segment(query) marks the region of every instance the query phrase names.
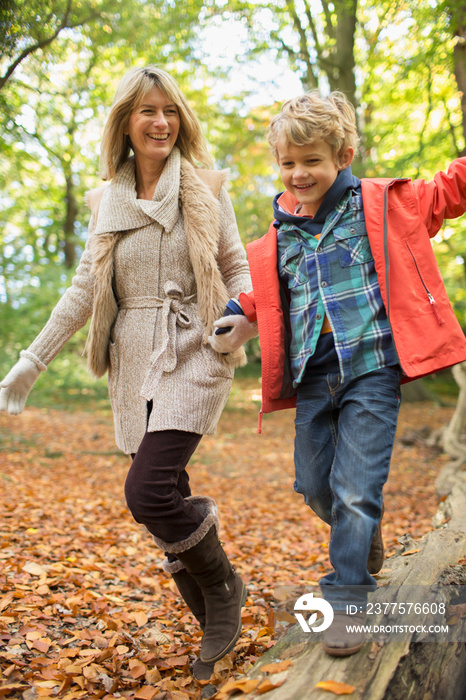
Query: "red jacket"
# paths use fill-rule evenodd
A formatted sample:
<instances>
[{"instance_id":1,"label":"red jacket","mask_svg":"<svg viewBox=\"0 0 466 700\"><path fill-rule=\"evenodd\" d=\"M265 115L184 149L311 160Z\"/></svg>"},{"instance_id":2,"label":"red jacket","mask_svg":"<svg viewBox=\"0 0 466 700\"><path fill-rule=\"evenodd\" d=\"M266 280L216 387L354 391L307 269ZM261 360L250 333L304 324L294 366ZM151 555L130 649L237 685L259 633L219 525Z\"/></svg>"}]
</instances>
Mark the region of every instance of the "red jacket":
<instances>
[{"instance_id":1,"label":"red jacket","mask_svg":"<svg viewBox=\"0 0 466 700\"><path fill-rule=\"evenodd\" d=\"M466 157L452 162L447 172L440 172L430 181L402 179L363 179L361 183L366 226L382 296L405 381L409 381L438 371L466 360L466 340L448 299L430 240L440 229L444 220L461 216L466 210ZM276 230L272 223L267 234L247 246L253 289L252 293L240 295L240 302L249 321L258 321L262 363L262 412L267 412L296 406L295 392L291 388L285 350L285 319L282 307L277 264L277 243ZM285 200L292 213L297 202L290 194Z\"/></svg>"}]
</instances>

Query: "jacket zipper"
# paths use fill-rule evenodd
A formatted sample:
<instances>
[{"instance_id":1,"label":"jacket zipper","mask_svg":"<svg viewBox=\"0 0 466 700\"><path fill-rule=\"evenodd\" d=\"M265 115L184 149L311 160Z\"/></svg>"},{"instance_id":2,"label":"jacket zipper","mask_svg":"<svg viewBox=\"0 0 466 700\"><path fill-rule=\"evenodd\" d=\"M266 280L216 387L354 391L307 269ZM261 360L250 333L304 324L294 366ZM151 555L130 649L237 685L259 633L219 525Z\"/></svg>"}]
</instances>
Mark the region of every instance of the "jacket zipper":
<instances>
[{"instance_id":1,"label":"jacket zipper","mask_svg":"<svg viewBox=\"0 0 466 700\"><path fill-rule=\"evenodd\" d=\"M405 373L400 360L391 323L390 310L390 278L389 274L390 270L390 263L388 251L388 193L389 187L397 180L395 179L388 183L384 190L383 207L384 214L383 215L383 244L384 252L384 269L386 285L386 294L387 300L386 309L387 317L393 340L393 345L396 357L403 373Z\"/></svg>"},{"instance_id":2,"label":"jacket zipper","mask_svg":"<svg viewBox=\"0 0 466 700\"><path fill-rule=\"evenodd\" d=\"M441 316L440 311L438 305L433 296L426 285L419 269L417 262L413 253L407 241L405 241L406 246L413 260L417 272L422 285L425 291L433 312L437 321L439 325L443 325L445 322L444 318Z\"/></svg>"}]
</instances>

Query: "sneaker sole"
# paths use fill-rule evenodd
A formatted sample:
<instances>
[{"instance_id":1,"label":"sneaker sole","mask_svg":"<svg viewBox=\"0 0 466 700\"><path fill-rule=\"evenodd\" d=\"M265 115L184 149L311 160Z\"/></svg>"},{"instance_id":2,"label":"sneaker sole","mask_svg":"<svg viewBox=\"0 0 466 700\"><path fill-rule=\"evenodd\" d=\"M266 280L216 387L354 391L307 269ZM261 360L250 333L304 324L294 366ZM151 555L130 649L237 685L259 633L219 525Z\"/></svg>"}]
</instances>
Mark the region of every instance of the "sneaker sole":
<instances>
[{"instance_id":1,"label":"sneaker sole","mask_svg":"<svg viewBox=\"0 0 466 700\"><path fill-rule=\"evenodd\" d=\"M351 647L333 647L329 646L322 642L322 646L324 650L328 655L338 657L344 657L352 655L358 652L363 646L365 642L364 641L359 644L355 646Z\"/></svg>"}]
</instances>

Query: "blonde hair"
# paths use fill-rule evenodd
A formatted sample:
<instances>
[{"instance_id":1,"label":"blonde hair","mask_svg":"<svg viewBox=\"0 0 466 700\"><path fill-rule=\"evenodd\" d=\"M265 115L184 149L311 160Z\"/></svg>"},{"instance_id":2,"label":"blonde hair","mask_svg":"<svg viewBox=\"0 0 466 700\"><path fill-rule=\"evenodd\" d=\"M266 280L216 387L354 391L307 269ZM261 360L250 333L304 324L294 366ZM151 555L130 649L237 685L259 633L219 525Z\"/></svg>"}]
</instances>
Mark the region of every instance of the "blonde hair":
<instances>
[{"instance_id":1,"label":"blonde hair","mask_svg":"<svg viewBox=\"0 0 466 700\"><path fill-rule=\"evenodd\" d=\"M320 138L331 146L336 165L341 166L340 159L343 150L351 146L356 154L359 143L359 137L357 132L355 112L354 108L343 93L336 91L331 92L328 97L323 97L318 90L314 90L289 100L284 103L279 114L272 119L268 133L268 141L276 158L278 156L277 143L282 136L290 143L301 146Z\"/></svg>"},{"instance_id":2,"label":"blonde hair","mask_svg":"<svg viewBox=\"0 0 466 700\"><path fill-rule=\"evenodd\" d=\"M125 74L119 83L103 133L100 158L100 172L103 180L112 179L131 154L131 144L129 138L125 133L132 111L154 87L158 87L178 108L180 120L180 126L176 144L185 158L195 166L195 160L208 167L212 167L212 161L197 117L174 79L165 71L155 66L150 66L133 68Z\"/></svg>"}]
</instances>

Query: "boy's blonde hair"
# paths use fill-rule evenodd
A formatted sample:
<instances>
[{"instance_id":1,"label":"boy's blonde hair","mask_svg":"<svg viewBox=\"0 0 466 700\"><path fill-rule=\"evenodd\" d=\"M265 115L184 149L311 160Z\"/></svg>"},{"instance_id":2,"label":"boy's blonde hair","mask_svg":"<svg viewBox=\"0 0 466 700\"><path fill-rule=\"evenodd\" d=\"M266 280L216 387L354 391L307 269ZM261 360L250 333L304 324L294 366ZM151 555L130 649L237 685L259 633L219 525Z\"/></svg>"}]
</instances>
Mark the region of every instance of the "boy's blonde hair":
<instances>
[{"instance_id":1,"label":"boy's blonde hair","mask_svg":"<svg viewBox=\"0 0 466 700\"><path fill-rule=\"evenodd\" d=\"M159 88L169 100L177 106L180 119L180 126L176 144L185 158L195 166L195 160L211 168L212 160L207 149L207 145L197 118L175 80L165 71L153 65L142 67L133 68L124 75L119 84L115 96L103 133L100 158L100 171L102 179L107 180L114 177L119 169L128 158L131 152L131 145L129 137L125 133L131 113L150 91L154 86Z\"/></svg>"},{"instance_id":2,"label":"boy's blonde hair","mask_svg":"<svg viewBox=\"0 0 466 700\"><path fill-rule=\"evenodd\" d=\"M268 133L268 140L276 159L278 155L277 144L282 136L290 143L301 146L318 139L324 140L331 146L335 162L339 168L342 151L351 146L356 154L359 143L359 137L357 132L355 112L354 108L343 93L336 91L331 92L328 97L323 97L318 90L314 90L289 100L284 103L279 114L272 119Z\"/></svg>"}]
</instances>

